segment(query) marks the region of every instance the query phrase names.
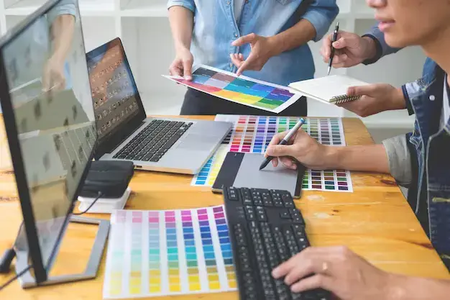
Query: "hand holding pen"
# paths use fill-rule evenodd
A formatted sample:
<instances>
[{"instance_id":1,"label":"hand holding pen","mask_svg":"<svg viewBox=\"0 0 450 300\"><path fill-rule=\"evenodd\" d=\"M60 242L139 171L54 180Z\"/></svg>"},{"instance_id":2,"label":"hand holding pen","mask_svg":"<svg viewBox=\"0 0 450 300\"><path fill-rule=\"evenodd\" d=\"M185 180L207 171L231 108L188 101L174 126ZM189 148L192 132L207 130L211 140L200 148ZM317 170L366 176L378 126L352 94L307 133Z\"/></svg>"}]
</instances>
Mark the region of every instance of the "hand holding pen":
<instances>
[{"instance_id":1,"label":"hand holding pen","mask_svg":"<svg viewBox=\"0 0 450 300\"><path fill-rule=\"evenodd\" d=\"M291 139L297 132L305 122L306 121L302 118L300 118L300 119L297 123L288 133L278 144L279 145L284 145L288 144ZM265 159L262 163L259 169L260 170L264 169L274 158L273 156L269 156L265 158Z\"/></svg>"},{"instance_id":2,"label":"hand holding pen","mask_svg":"<svg viewBox=\"0 0 450 300\"><path fill-rule=\"evenodd\" d=\"M331 53L329 62L327 75L329 75L330 74L333 62L333 60L335 53L335 49L333 45L333 43L337 41L339 29L339 23L338 21L334 31L333 36L333 38L331 42Z\"/></svg>"}]
</instances>

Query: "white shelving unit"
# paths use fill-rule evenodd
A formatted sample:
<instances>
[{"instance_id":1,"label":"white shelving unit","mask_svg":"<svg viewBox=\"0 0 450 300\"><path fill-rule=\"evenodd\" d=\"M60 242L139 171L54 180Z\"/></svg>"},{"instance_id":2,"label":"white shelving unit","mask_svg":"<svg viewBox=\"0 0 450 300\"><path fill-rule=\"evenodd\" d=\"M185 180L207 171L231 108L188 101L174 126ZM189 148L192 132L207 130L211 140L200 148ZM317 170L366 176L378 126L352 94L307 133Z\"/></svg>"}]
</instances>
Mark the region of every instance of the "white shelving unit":
<instances>
[{"instance_id":1,"label":"white shelving unit","mask_svg":"<svg viewBox=\"0 0 450 300\"><path fill-rule=\"evenodd\" d=\"M178 114L183 98L185 89L161 77L162 73L167 75L169 66L174 56L173 44L168 19L166 6L167 0L79 0L84 32L85 44L88 51L117 36L121 37L124 43L131 66L147 112L153 114ZM397 86L417 78L421 75L422 64L425 58L419 49L411 48L402 51L395 55L383 59L375 65L369 66L360 66L349 69L333 70L334 74L347 74L369 82L386 82ZM341 10L338 19L342 30L351 31L362 34L375 23L373 11L366 6L365 1L357 0L336 0ZM10 28L45 2L45 0L0 0L0 31L3 35ZM364 120L368 126L385 128L390 127L409 127L412 123L412 119L408 117L406 112L388 112ZM352 114L341 109L314 101L309 101L309 116L351 116ZM309 44L313 53L316 66L316 77L325 76L327 67L318 53L322 42L315 43L310 42ZM330 28L330 33L334 27L334 23Z\"/></svg>"}]
</instances>

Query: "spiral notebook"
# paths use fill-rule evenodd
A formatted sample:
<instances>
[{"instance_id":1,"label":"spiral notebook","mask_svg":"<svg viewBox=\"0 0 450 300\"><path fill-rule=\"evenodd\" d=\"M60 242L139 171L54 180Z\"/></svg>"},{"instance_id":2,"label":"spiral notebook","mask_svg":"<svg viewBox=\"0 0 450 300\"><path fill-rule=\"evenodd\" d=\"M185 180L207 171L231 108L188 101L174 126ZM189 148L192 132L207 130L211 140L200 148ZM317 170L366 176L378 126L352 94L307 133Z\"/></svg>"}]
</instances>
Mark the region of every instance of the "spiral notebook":
<instances>
[{"instance_id":1,"label":"spiral notebook","mask_svg":"<svg viewBox=\"0 0 450 300\"><path fill-rule=\"evenodd\" d=\"M343 75L333 75L324 77L308 80L291 83L289 86L293 91L299 92L308 97L328 104L338 104L353 101L359 99L361 96L347 96L347 88L354 86L368 85L368 83Z\"/></svg>"}]
</instances>

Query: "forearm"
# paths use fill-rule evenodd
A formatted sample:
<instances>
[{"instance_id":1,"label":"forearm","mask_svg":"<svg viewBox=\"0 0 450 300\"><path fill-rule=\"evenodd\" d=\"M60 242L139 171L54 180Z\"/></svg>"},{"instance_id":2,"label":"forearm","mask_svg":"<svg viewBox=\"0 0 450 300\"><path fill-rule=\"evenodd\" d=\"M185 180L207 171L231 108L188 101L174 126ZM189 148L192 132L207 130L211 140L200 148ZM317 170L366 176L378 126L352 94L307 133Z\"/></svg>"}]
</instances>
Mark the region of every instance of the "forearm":
<instances>
[{"instance_id":1,"label":"forearm","mask_svg":"<svg viewBox=\"0 0 450 300\"><path fill-rule=\"evenodd\" d=\"M446 280L442 280L423 278L409 277L401 275L396 275L390 274L390 285L386 299L387 300L423 300L427 299L440 300L448 299L450 292L450 281Z\"/></svg>"},{"instance_id":2,"label":"forearm","mask_svg":"<svg viewBox=\"0 0 450 300\"><path fill-rule=\"evenodd\" d=\"M53 53L52 58L62 62L66 59L67 55L71 48L72 41L74 32L75 17L71 15L59 15L55 20L52 25L52 35L54 40Z\"/></svg>"},{"instance_id":3,"label":"forearm","mask_svg":"<svg viewBox=\"0 0 450 300\"><path fill-rule=\"evenodd\" d=\"M290 28L276 35L269 38L274 46L274 55L278 55L282 53L293 49L305 44L311 40L316 36L316 31L313 25L307 19L301 19L297 24Z\"/></svg>"},{"instance_id":4,"label":"forearm","mask_svg":"<svg viewBox=\"0 0 450 300\"><path fill-rule=\"evenodd\" d=\"M364 146L328 147L327 150L327 154L325 160L325 166L329 169L343 169L353 171L367 171L383 173L389 173L389 166L387 154L383 145L364 145Z\"/></svg>"},{"instance_id":5,"label":"forearm","mask_svg":"<svg viewBox=\"0 0 450 300\"><path fill-rule=\"evenodd\" d=\"M193 27L194 19L194 15L192 11L184 7L180 6L172 6L169 10L169 19L173 37L174 42L176 50L181 49L190 49Z\"/></svg>"}]
</instances>

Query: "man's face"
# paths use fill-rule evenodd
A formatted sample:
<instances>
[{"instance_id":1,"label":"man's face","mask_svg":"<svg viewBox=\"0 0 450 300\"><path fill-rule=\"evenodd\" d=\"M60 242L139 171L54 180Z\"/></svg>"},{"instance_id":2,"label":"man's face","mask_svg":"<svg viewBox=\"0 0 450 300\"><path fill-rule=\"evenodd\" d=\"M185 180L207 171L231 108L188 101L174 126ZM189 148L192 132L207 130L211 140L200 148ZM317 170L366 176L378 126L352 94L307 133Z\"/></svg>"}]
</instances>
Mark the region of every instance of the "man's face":
<instances>
[{"instance_id":1,"label":"man's face","mask_svg":"<svg viewBox=\"0 0 450 300\"><path fill-rule=\"evenodd\" d=\"M367 4L376 10L375 18L380 21L379 28L385 35L386 42L392 47L404 47L412 45L424 45L434 40L438 39L441 34L450 28L450 0L366 0Z\"/></svg>"}]
</instances>

